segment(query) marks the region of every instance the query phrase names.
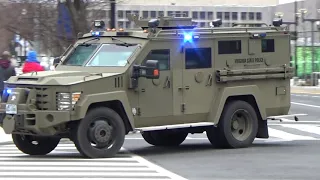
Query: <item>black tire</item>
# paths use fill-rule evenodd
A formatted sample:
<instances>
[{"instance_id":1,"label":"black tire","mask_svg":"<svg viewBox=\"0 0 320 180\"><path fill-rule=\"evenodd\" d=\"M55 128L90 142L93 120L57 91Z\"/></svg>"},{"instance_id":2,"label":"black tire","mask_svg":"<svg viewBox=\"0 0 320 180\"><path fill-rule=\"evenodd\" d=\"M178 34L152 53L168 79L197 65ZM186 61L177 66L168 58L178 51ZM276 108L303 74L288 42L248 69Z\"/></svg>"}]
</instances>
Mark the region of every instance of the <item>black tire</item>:
<instances>
[{"instance_id":1,"label":"black tire","mask_svg":"<svg viewBox=\"0 0 320 180\"><path fill-rule=\"evenodd\" d=\"M49 153L55 149L59 143L60 142L60 138L56 137L50 137L34 136L28 135L12 134L12 138L14 143L19 150L26 154L33 155L45 155Z\"/></svg>"},{"instance_id":2,"label":"black tire","mask_svg":"<svg viewBox=\"0 0 320 180\"><path fill-rule=\"evenodd\" d=\"M238 100L239 101L233 101L227 104L226 105L219 121L218 127L214 127L207 129L207 136L209 140L214 147L221 148L242 148L250 146L254 140L256 136L258 129L258 120L256 112L254 108L247 102ZM233 118L237 119L235 122Z\"/></svg>"},{"instance_id":3,"label":"black tire","mask_svg":"<svg viewBox=\"0 0 320 180\"><path fill-rule=\"evenodd\" d=\"M189 133L177 131L167 131L159 130L157 131L147 131L142 133L142 136L146 142L152 145L157 146L178 146L184 141L188 134Z\"/></svg>"},{"instance_id":4,"label":"black tire","mask_svg":"<svg viewBox=\"0 0 320 180\"><path fill-rule=\"evenodd\" d=\"M107 158L114 157L118 153L122 146L124 142L125 136L125 128L124 123L121 117L113 110L109 108L105 107L100 107L90 110L88 112L84 119L81 120L76 127L72 130L71 135L75 145L80 153L85 157L90 158ZM93 142L96 146L92 146Z\"/></svg>"}]
</instances>

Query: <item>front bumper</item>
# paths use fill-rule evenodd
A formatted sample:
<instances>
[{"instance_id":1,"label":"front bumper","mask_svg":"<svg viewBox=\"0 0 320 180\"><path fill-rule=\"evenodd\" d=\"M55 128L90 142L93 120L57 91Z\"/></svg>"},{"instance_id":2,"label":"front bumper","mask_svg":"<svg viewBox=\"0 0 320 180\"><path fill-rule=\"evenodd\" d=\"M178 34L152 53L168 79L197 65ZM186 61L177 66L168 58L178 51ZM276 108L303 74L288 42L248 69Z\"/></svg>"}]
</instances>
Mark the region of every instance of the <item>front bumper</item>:
<instances>
[{"instance_id":1,"label":"front bumper","mask_svg":"<svg viewBox=\"0 0 320 180\"><path fill-rule=\"evenodd\" d=\"M14 131L24 131L33 133L38 134L54 134L55 130L54 129L57 125L70 121L70 113L68 112L54 111L36 111L32 112L22 111L18 111L18 114L6 114L1 108L0 110L0 124L3 128L6 134L10 134Z\"/></svg>"},{"instance_id":2,"label":"front bumper","mask_svg":"<svg viewBox=\"0 0 320 180\"><path fill-rule=\"evenodd\" d=\"M14 132L26 132L36 134L41 134L52 135L57 132L56 127L60 124L70 121L70 111L61 111L43 110L39 110L36 105L37 101L36 102L37 94L32 90L24 88L15 88L10 95L4 95L0 104L0 126L2 126L6 134L11 134ZM11 108L11 112L8 112L7 105L12 105L16 108Z\"/></svg>"}]
</instances>

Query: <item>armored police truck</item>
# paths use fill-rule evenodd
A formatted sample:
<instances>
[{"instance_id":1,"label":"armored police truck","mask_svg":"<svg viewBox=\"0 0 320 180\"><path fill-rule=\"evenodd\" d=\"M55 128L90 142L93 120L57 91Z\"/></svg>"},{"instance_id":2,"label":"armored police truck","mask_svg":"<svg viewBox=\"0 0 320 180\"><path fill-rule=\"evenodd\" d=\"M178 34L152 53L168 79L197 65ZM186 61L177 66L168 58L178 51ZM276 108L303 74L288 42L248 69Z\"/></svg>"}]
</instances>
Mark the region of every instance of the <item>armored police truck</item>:
<instances>
[{"instance_id":1,"label":"armored police truck","mask_svg":"<svg viewBox=\"0 0 320 180\"><path fill-rule=\"evenodd\" d=\"M293 69L290 65L290 36L287 30L281 26L282 19L274 20L273 25L245 26L236 23L233 27L221 27L222 20L214 20L211 28L196 28L191 18L160 17L156 19L142 19L132 14L129 19L141 27L140 31L106 28L104 22L99 20L93 22L93 30L89 33L79 35L78 40L59 58L55 60L56 71L34 72L10 78L7 82L1 100L1 124L6 134L12 134L13 141L19 150L30 155L44 155L53 151L62 138L69 138L84 157L95 158L113 157L122 147L126 135L134 131L139 131L147 143L156 146L178 146L183 142L189 133L206 133L209 140L215 148L240 148L250 146L255 138L269 138L267 119L288 114L290 106L290 79L293 74Z\"/></svg>"}]
</instances>

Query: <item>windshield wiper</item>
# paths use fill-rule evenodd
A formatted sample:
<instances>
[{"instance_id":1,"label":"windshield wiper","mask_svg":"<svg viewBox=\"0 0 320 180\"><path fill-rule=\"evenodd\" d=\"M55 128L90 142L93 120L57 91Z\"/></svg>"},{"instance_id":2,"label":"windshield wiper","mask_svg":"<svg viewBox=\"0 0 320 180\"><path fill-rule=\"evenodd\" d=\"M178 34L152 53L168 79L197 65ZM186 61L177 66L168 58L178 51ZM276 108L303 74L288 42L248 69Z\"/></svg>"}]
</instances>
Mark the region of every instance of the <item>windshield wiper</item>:
<instances>
[{"instance_id":1,"label":"windshield wiper","mask_svg":"<svg viewBox=\"0 0 320 180\"><path fill-rule=\"evenodd\" d=\"M122 43L122 44L119 45L123 45L127 47L132 46L134 46L134 44L130 44L119 39L112 37L111 38L112 40L116 40Z\"/></svg>"},{"instance_id":2,"label":"windshield wiper","mask_svg":"<svg viewBox=\"0 0 320 180\"><path fill-rule=\"evenodd\" d=\"M84 46L83 45L87 47L92 45L90 44L92 43L87 43L87 42L95 40L100 40L100 38L99 37L95 37L93 38L83 42L84 43L80 44L80 46Z\"/></svg>"}]
</instances>

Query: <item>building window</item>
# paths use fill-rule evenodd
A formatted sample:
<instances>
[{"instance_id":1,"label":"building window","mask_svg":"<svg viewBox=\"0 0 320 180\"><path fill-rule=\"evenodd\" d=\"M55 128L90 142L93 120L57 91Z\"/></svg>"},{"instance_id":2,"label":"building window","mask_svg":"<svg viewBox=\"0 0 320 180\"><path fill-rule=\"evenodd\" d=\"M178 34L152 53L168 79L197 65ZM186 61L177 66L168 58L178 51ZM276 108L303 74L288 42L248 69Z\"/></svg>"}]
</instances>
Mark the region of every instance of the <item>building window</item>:
<instances>
[{"instance_id":1,"label":"building window","mask_svg":"<svg viewBox=\"0 0 320 180\"><path fill-rule=\"evenodd\" d=\"M127 18L130 13L131 15L131 11L125 11L126 16ZM138 13L139 15L139 10Z\"/></svg>"},{"instance_id":2,"label":"building window","mask_svg":"<svg viewBox=\"0 0 320 180\"><path fill-rule=\"evenodd\" d=\"M121 20L124 16L124 12L120 10L118 12L118 18L121 18Z\"/></svg>"},{"instance_id":3,"label":"building window","mask_svg":"<svg viewBox=\"0 0 320 180\"><path fill-rule=\"evenodd\" d=\"M118 24L118 28L124 28L123 25L125 24L121 21L119 21Z\"/></svg>"},{"instance_id":4,"label":"building window","mask_svg":"<svg viewBox=\"0 0 320 180\"><path fill-rule=\"evenodd\" d=\"M168 11L167 14L167 16L174 16L173 13L173 11Z\"/></svg>"},{"instance_id":5,"label":"building window","mask_svg":"<svg viewBox=\"0 0 320 180\"><path fill-rule=\"evenodd\" d=\"M275 48L274 39L263 39L262 38L261 43L262 52L275 52Z\"/></svg>"},{"instance_id":6,"label":"building window","mask_svg":"<svg viewBox=\"0 0 320 180\"><path fill-rule=\"evenodd\" d=\"M183 11L183 17L189 17L189 12L187 11Z\"/></svg>"},{"instance_id":7,"label":"building window","mask_svg":"<svg viewBox=\"0 0 320 180\"><path fill-rule=\"evenodd\" d=\"M230 13L229 12L225 12L224 16L225 14L224 18L225 16L225 20L230 20Z\"/></svg>"},{"instance_id":8,"label":"building window","mask_svg":"<svg viewBox=\"0 0 320 180\"><path fill-rule=\"evenodd\" d=\"M158 15L159 17L164 16L164 11L158 11Z\"/></svg>"},{"instance_id":9,"label":"building window","mask_svg":"<svg viewBox=\"0 0 320 180\"><path fill-rule=\"evenodd\" d=\"M254 20L254 13L253 12L249 12L249 20Z\"/></svg>"},{"instance_id":10,"label":"building window","mask_svg":"<svg viewBox=\"0 0 320 180\"><path fill-rule=\"evenodd\" d=\"M188 69L195 69L210 68L212 67L211 50L211 48L187 48L185 54L185 68Z\"/></svg>"},{"instance_id":11,"label":"building window","mask_svg":"<svg viewBox=\"0 0 320 180\"><path fill-rule=\"evenodd\" d=\"M175 13L175 17L181 17L181 12L180 11L176 11Z\"/></svg>"},{"instance_id":12,"label":"building window","mask_svg":"<svg viewBox=\"0 0 320 180\"><path fill-rule=\"evenodd\" d=\"M262 20L262 13L261 12L257 12L256 15L256 19L258 20Z\"/></svg>"},{"instance_id":13,"label":"building window","mask_svg":"<svg viewBox=\"0 0 320 180\"><path fill-rule=\"evenodd\" d=\"M218 44L218 53L221 54L241 54L241 40L233 40L231 41L219 41Z\"/></svg>"},{"instance_id":14,"label":"building window","mask_svg":"<svg viewBox=\"0 0 320 180\"><path fill-rule=\"evenodd\" d=\"M232 12L232 20L238 20L238 12Z\"/></svg>"},{"instance_id":15,"label":"building window","mask_svg":"<svg viewBox=\"0 0 320 180\"><path fill-rule=\"evenodd\" d=\"M133 11L133 14L137 15L138 17L139 15L139 11Z\"/></svg>"},{"instance_id":16,"label":"building window","mask_svg":"<svg viewBox=\"0 0 320 180\"><path fill-rule=\"evenodd\" d=\"M222 19L222 12L217 12L217 19Z\"/></svg>"},{"instance_id":17,"label":"building window","mask_svg":"<svg viewBox=\"0 0 320 180\"><path fill-rule=\"evenodd\" d=\"M143 18L148 18L149 14L149 12L147 11L143 11Z\"/></svg>"},{"instance_id":18,"label":"building window","mask_svg":"<svg viewBox=\"0 0 320 180\"><path fill-rule=\"evenodd\" d=\"M208 12L207 16L208 14L208 18L209 20L213 20L213 12Z\"/></svg>"},{"instance_id":19,"label":"building window","mask_svg":"<svg viewBox=\"0 0 320 180\"><path fill-rule=\"evenodd\" d=\"M241 20L247 20L247 12L241 12Z\"/></svg>"},{"instance_id":20,"label":"building window","mask_svg":"<svg viewBox=\"0 0 320 180\"><path fill-rule=\"evenodd\" d=\"M131 28L131 23L132 22L128 21L126 23L126 28L129 29Z\"/></svg>"},{"instance_id":21,"label":"building window","mask_svg":"<svg viewBox=\"0 0 320 180\"><path fill-rule=\"evenodd\" d=\"M192 12L192 18L194 19L198 19L198 12Z\"/></svg>"},{"instance_id":22,"label":"building window","mask_svg":"<svg viewBox=\"0 0 320 180\"><path fill-rule=\"evenodd\" d=\"M205 19L205 12L200 12L200 19Z\"/></svg>"},{"instance_id":23,"label":"building window","mask_svg":"<svg viewBox=\"0 0 320 180\"><path fill-rule=\"evenodd\" d=\"M170 50L168 49L160 49L158 50L151 50L145 59L143 64L141 65L145 65L146 61L149 60L158 60L159 64L159 70L169 70L170 68Z\"/></svg>"},{"instance_id":24,"label":"building window","mask_svg":"<svg viewBox=\"0 0 320 180\"><path fill-rule=\"evenodd\" d=\"M150 14L151 18L156 18L156 11L151 11Z\"/></svg>"}]
</instances>

